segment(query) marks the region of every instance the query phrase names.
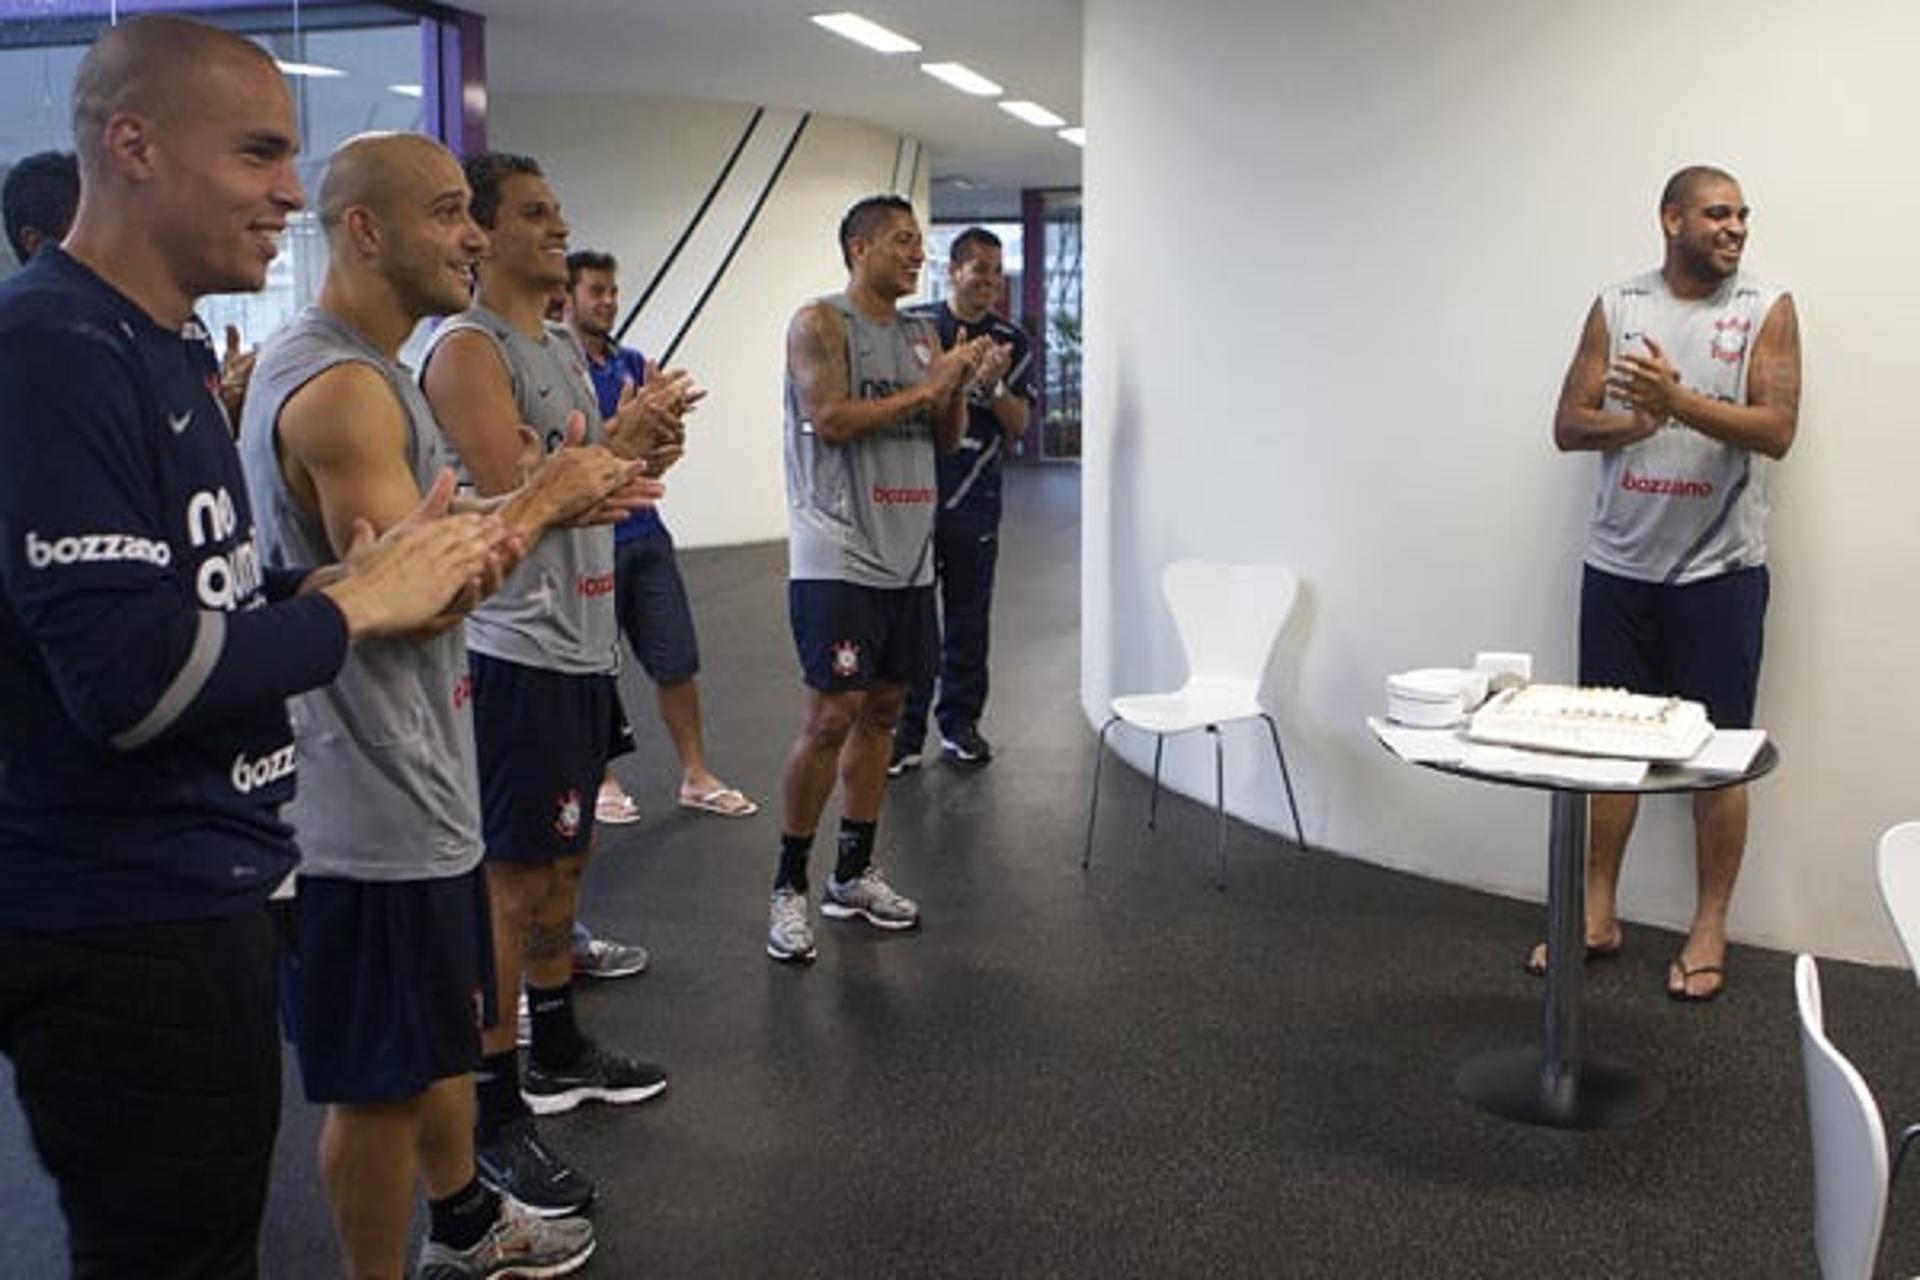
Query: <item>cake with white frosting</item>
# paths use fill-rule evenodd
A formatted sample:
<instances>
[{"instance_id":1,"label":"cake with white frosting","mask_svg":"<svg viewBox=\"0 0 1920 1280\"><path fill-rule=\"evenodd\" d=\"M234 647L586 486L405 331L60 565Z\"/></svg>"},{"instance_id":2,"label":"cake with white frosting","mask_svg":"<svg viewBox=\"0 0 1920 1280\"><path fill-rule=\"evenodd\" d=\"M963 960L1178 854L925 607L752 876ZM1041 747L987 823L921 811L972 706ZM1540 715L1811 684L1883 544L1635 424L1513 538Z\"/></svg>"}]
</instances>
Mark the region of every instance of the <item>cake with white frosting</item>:
<instances>
[{"instance_id":1,"label":"cake with white frosting","mask_svg":"<svg viewBox=\"0 0 1920 1280\"><path fill-rule=\"evenodd\" d=\"M1637 694L1623 689L1531 684L1499 692L1471 716L1466 735L1474 740L1570 754L1658 761L1683 761L1695 755L1714 731L1702 704L1674 697Z\"/></svg>"}]
</instances>

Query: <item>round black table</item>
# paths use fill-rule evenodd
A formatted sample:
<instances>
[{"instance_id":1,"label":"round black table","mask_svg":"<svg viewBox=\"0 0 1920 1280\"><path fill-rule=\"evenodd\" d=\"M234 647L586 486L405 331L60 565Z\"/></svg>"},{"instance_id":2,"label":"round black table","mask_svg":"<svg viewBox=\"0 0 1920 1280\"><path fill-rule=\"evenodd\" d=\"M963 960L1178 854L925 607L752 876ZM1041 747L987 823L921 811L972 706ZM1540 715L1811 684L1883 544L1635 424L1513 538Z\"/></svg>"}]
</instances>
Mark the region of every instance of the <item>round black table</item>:
<instances>
[{"instance_id":1,"label":"round black table","mask_svg":"<svg viewBox=\"0 0 1920 1280\"><path fill-rule=\"evenodd\" d=\"M1578 1129L1618 1127L1655 1112L1665 1098L1662 1084L1622 1066L1595 1061L1583 1055L1582 1005L1586 943L1585 925L1590 796L1593 792L1647 794L1716 790L1757 780L1778 766L1779 752L1769 739L1742 774L1705 773L1680 766L1653 765L1637 786L1580 788L1565 783L1484 772L1459 764L1420 762L1436 771L1484 782L1550 792L1548 914L1543 1045L1490 1050L1466 1059L1455 1072L1455 1086L1470 1103L1504 1118L1545 1126Z\"/></svg>"}]
</instances>

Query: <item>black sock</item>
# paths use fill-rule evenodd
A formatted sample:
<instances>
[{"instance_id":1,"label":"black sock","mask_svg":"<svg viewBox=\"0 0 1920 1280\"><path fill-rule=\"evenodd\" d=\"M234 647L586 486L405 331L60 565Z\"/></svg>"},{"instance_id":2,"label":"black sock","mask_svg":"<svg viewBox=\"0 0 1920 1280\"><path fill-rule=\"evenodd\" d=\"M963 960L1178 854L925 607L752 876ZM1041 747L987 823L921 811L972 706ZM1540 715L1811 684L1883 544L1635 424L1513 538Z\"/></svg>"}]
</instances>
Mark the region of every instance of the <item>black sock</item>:
<instances>
[{"instance_id":1,"label":"black sock","mask_svg":"<svg viewBox=\"0 0 1920 1280\"><path fill-rule=\"evenodd\" d=\"M527 987L531 1026L530 1058L545 1068L563 1068L575 1062L586 1044L575 1022L572 999L572 986L570 982L554 988Z\"/></svg>"},{"instance_id":2,"label":"black sock","mask_svg":"<svg viewBox=\"0 0 1920 1280\"><path fill-rule=\"evenodd\" d=\"M773 887L775 891L788 888L804 895L808 889L808 859L814 838L812 834L801 836L782 834L778 867Z\"/></svg>"},{"instance_id":3,"label":"black sock","mask_svg":"<svg viewBox=\"0 0 1920 1280\"><path fill-rule=\"evenodd\" d=\"M837 857L834 879L844 884L860 876L871 864L877 821L861 822L843 819L840 826Z\"/></svg>"},{"instance_id":4,"label":"black sock","mask_svg":"<svg viewBox=\"0 0 1920 1280\"><path fill-rule=\"evenodd\" d=\"M501 1210L500 1196L474 1177L465 1187L443 1199L429 1200L430 1220L429 1238L458 1250L469 1249L481 1240L497 1219Z\"/></svg>"},{"instance_id":5,"label":"black sock","mask_svg":"<svg viewBox=\"0 0 1920 1280\"><path fill-rule=\"evenodd\" d=\"M525 1114L525 1104L520 1094L517 1049L510 1048L501 1053L485 1056L475 1076L476 1100L476 1132L478 1141L483 1144L491 1140L500 1128Z\"/></svg>"}]
</instances>

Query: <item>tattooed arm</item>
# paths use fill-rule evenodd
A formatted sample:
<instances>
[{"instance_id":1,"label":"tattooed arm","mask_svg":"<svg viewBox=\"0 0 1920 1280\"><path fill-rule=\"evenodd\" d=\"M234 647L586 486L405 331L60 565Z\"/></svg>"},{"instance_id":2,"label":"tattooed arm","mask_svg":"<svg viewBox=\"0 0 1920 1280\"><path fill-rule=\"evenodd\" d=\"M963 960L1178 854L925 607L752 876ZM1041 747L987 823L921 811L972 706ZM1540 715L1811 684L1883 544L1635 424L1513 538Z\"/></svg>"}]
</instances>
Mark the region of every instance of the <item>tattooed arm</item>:
<instances>
[{"instance_id":1,"label":"tattooed arm","mask_svg":"<svg viewBox=\"0 0 1920 1280\"><path fill-rule=\"evenodd\" d=\"M881 398L857 399L851 387L844 319L831 306L816 301L797 312L790 325L787 342L788 367L802 410L820 438L831 444L846 444L874 431L919 418L937 418L952 411L971 368L972 349L959 347L936 356L923 383Z\"/></svg>"}]
</instances>

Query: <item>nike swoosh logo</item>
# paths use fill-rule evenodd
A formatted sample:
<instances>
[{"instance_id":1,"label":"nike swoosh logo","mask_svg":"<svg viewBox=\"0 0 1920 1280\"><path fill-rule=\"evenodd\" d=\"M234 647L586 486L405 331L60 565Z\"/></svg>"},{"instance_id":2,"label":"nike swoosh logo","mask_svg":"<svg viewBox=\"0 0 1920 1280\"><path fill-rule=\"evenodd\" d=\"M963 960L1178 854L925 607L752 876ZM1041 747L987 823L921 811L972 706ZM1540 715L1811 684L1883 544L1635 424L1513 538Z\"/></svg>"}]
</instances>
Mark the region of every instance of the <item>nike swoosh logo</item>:
<instances>
[{"instance_id":1,"label":"nike swoosh logo","mask_svg":"<svg viewBox=\"0 0 1920 1280\"><path fill-rule=\"evenodd\" d=\"M170 427L175 435L183 434L192 421L193 415L192 410L181 414L169 414L168 418Z\"/></svg>"}]
</instances>

